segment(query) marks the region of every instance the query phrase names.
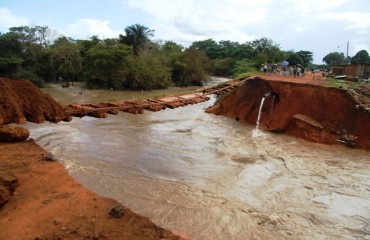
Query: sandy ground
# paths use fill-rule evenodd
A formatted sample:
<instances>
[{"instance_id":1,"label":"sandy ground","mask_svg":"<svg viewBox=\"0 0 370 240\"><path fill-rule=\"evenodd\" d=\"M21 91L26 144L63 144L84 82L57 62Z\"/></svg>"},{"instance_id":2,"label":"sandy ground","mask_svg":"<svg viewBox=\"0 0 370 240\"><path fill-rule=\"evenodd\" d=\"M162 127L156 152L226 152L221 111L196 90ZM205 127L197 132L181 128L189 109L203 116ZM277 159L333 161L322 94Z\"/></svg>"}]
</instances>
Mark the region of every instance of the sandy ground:
<instances>
[{"instance_id":1,"label":"sandy ground","mask_svg":"<svg viewBox=\"0 0 370 240\"><path fill-rule=\"evenodd\" d=\"M101 197L86 189L69 176L63 165L57 162L43 161L43 157L46 152L33 141L33 139L25 142L15 143L0 143L0 170L14 173L19 181L19 185L8 203L0 209L0 240L37 239L162 239L182 239L169 231L156 226L147 218L140 216L125 208L125 215L121 218L111 217L108 213L109 209L118 203L114 200Z\"/></svg>"}]
</instances>

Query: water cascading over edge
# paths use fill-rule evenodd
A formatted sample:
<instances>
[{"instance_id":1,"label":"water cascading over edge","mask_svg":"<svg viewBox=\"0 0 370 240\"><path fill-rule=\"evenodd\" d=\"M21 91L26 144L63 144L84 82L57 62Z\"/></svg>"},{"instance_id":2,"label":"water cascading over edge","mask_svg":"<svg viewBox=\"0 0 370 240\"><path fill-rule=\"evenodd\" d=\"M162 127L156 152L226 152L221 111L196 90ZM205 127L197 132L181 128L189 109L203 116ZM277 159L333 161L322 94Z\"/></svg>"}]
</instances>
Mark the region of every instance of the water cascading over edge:
<instances>
[{"instance_id":1,"label":"water cascading over edge","mask_svg":"<svg viewBox=\"0 0 370 240\"><path fill-rule=\"evenodd\" d=\"M264 102L266 98L266 96L263 96L261 100L261 101L258 114L256 125L256 129L259 129L260 121L262 114L262 110L264 103Z\"/></svg>"},{"instance_id":2,"label":"water cascading over edge","mask_svg":"<svg viewBox=\"0 0 370 240\"><path fill-rule=\"evenodd\" d=\"M263 113L262 111L264 103L267 97L270 97L268 96L272 95L272 100L270 110L270 115L271 115L274 109L275 104L275 100L276 96L274 93L270 92L267 93L263 95L265 96L262 97L259 109L256 125L256 129L259 129L260 121Z\"/></svg>"}]
</instances>

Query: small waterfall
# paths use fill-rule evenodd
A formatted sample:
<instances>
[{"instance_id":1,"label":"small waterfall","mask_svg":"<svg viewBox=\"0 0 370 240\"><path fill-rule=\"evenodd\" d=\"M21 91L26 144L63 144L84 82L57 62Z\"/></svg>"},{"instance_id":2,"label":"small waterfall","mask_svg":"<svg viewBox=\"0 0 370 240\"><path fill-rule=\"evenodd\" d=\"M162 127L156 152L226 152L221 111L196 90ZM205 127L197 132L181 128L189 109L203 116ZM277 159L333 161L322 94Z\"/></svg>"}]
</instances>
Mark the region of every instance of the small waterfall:
<instances>
[{"instance_id":1,"label":"small waterfall","mask_svg":"<svg viewBox=\"0 0 370 240\"><path fill-rule=\"evenodd\" d=\"M266 98L266 96L263 96L261 101L259 110L258 115L256 126L256 129L259 129L260 121L262 114L262 110L264 103L264 102Z\"/></svg>"}]
</instances>

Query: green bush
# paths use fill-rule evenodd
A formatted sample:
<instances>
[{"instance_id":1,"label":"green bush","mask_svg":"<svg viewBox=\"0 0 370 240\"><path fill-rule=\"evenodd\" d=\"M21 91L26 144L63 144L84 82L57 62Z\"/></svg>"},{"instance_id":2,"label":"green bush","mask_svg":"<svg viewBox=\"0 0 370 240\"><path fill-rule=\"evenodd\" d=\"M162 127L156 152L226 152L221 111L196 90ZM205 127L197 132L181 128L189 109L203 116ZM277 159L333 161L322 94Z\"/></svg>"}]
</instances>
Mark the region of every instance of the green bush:
<instances>
[{"instance_id":1,"label":"green bush","mask_svg":"<svg viewBox=\"0 0 370 240\"><path fill-rule=\"evenodd\" d=\"M191 86L202 86L204 82L208 80L208 72L206 71L210 69L210 63L209 59L206 54L194 48L187 48L183 53L179 59L174 65L172 73L172 79L176 86L182 86L180 87Z\"/></svg>"},{"instance_id":2,"label":"green bush","mask_svg":"<svg viewBox=\"0 0 370 240\"><path fill-rule=\"evenodd\" d=\"M34 84L39 87L44 87L45 85L45 81L34 73L34 72L29 71L25 70L20 70L22 71L18 71L14 76L15 79L22 79L29 80Z\"/></svg>"},{"instance_id":3,"label":"green bush","mask_svg":"<svg viewBox=\"0 0 370 240\"><path fill-rule=\"evenodd\" d=\"M238 60L240 61L236 61L234 66L233 73L233 77L237 77L241 75L247 75L254 74L258 73L258 71L254 66L255 64L256 63L245 60Z\"/></svg>"},{"instance_id":4,"label":"green bush","mask_svg":"<svg viewBox=\"0 0 370 240\"><path fill-rule=\"evenodd\" d=\"M170 70L158 57L152 56L145 56L147 57L139 56L131 56L127 58L127 63L124 74L123 86L124 88L133 89L151 90L152 89L165 89L171 85Z\"/></svg>"},{"instance_id":5,"label":"green bush","mask_svg":"<svg viewBox=\"0 0 370 240\"><path fill-rule=\"evenodd\" d=\"M233 72L234 63L235 61L230 58L225 58L227 59L216 59L212 61L212 66L213 74L217 76L226 76L224 77L232 76Z\"/></svg>"}]
</instances>

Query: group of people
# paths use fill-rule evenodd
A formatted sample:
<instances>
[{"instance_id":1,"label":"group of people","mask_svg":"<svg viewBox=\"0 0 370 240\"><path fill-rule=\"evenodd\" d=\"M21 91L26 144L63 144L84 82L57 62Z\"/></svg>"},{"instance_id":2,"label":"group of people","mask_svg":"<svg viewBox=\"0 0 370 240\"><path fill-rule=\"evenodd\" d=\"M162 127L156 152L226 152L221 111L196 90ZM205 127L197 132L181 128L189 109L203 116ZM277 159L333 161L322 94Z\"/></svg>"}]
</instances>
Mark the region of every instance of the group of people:
<instances>
[{"instance_id":1,"label":"group of people","mask_svg":"<svg viewBox=\"0 0 370 240\"><path fill-rule=\"evenodd\" d=\"M264 63L266 64L261 64L260 71L261 71L269 75L277 76L280 75L291 77L303 78L307 73L307 69L298 64L294 65L295 66L287 65L276 64L274 63L270 64Z\"/></svg>"}]
</instances>

